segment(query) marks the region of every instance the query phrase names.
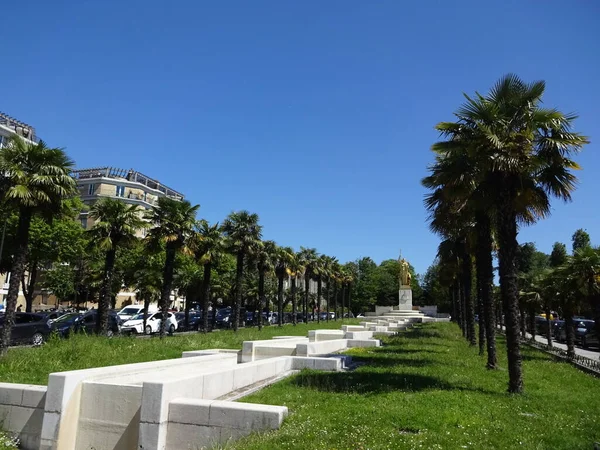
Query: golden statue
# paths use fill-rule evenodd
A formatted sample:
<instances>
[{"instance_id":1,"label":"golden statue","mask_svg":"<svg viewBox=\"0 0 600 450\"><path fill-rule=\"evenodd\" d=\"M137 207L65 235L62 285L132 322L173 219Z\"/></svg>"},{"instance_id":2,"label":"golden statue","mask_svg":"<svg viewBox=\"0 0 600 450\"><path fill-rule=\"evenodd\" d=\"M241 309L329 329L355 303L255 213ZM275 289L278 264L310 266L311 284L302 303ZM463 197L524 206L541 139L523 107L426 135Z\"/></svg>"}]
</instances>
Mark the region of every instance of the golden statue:
<instances>
[{"instance_id":1,"label":"golden statue","mask_svg":"<svg viewBox=\"0 0 600 450\"><path fill-rule=\"evenodd\" d=\"M409 263L403 258L399 260L400 266L400 287L410 287L411 283L411 276L409 268Z\"/></svg>"}]
</instances>

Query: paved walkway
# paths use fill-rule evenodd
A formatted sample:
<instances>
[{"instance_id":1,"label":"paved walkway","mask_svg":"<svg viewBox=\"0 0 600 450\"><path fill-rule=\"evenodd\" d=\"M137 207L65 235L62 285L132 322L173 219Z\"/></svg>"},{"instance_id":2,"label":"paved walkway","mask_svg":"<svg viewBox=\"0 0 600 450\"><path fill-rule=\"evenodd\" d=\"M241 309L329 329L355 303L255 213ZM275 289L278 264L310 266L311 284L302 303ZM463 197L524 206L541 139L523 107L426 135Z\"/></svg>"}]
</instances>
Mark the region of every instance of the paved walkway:
<instances>
[{"instance_id":1,"label":"paved walkway","mask_svg":"<svg viewBox=\"0 0 600 450\"><path fill-rule=\"evenodd\" d=\"M576 346L575 349L575 354L592 359L597 360L599 359L600 354L597 350L583 349ZM559 343L553 340L552 343L553 346L567 351L567 344ZM547 344L547 340L544 336L536 335L535 340L543 344ZM531 336L528 332L527 337Z\"/></svg>"},{"instance_id":2,"label":"paved walkway","mask_svg":"<svg viewBox=\"0 0 600 450\"><path fill-rule=\"evenodd\" d=\"M575 351L576 355L582 356L588 358L595 360L600 360L600 353L597 349L593 350L587 349L583 349L576 346ZM567 345L562 343L558 343L553 338L552 345L565 351L567 351ZM536 335L535 338L536 342L547 344L547 340L545 336L540 335ZM526 333L527 338L531 338L531 333ZM501 329L505 330L504 325Z\"/></svg>"}]
</instances>

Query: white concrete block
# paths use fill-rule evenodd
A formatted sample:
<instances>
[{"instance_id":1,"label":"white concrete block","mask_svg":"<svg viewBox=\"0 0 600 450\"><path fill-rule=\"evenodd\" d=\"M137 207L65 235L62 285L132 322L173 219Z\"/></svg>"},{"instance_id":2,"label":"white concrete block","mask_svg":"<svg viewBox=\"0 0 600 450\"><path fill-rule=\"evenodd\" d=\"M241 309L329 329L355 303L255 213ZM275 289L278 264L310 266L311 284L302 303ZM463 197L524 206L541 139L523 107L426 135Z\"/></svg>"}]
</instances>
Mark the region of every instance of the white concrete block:
<instances>
[{"instance_id":1,"label":"white concrete block","mask_svg":"<svg viewBox=\"0 0 600 450\"><path fill-rule=\"evenodd\" d=\"M45 399L47 390L46 386L31 385L27 385L23 390L22 406L40 408L44 409L45 405Z\"/></svg>"},{"instance_id":2,"label":"white concrete block","mask_svg":"<svg viewBox=\"0 0 600 450\"><path fill-rule=\"evenodd\" d=\"M233 369L233 390L237 390L244 387L252 384L255 382L256 372L256 368L247 364L252 364L248 363L246 364L241 364L237 367Z\"/></svg>"},{"instance_id":3,"label":"white concrete block","mask_svg":"<svg viewBox=\"0 0 600 450\"><path fill-rule=\"evenodd\" d=\"M210 400L192 399L183 397L171 400L169 407L169 422L172 423L174 422L187 424L208 426L209 422L210 405L216 400Z\"/></svg>"},{"instance_id":4,"label":"white concrete block","mask_svg":"<svg viewBox=\"0 0 600 450\"><path fill-rule=\"evenodd\" d=\"M373 340L348 340L348 347L378 347L382 344L381 343L380 341L376 339L371 339Z\"/></svg>"},{"instance_id":5,"label":"white concrete block","mask_svg":"<svg viewBox=\"0 0 600 450\"><path fill-rule=\"evenodd\" d=\"M216 399L232 391L233 389L233 370L224 370L216 373L208 373L203 375L204 381L204 390L202 398L207 399Z\"/></svg>"},{"instance_id":6,"label":"white concrete block","mask_svg":"<svg viewBox=\"0 0 600 450\"><path fill-rule=\"evenodd\" d=\"M166 422L161 424L153 423L140 422L139 428L138 449L142 450L167 450L166 443L167 437L168 423Z\"/></svg>"},{"instance_id":7,"label":"white concrete block","mask_svg":"<svg viewBox=\"0 0 600 450\"><path fill-rule=\"evenodd\" d=\"M19 406L22 404L23 392L23 388L27 385L8 383L0 383L0 404L7 405L15 405Z\"/></svg>"},{"instance_id":8,"label":"white concrete block","mask_svg":"<svg viewBox=\"0 0 600 450\"><path fill-rule=\"evenodd\" d=\"M220 444L227 442L229 436L233 436L233 433L227 433L224 440L221 439L222 429L218 427L212 427L169 422L167 432L166 450L192 450L222 448ZM237 435L236 439L240 438L238 433ZM251 432L245 432L248 434Z\"/></svg>"},{"instance_id":9,"label":"white concrete block","mask_svg":"<svg viewBox=\"0 0 600 450\"><path fill-rule=\"evenodd\" d=\"M17 406L11 406L7 424L4 424L5 430L15 433L26 433L40 436L41 432L44 412L43 409L37 408L32 408Z\"/></svg>"},{"instance_id":10,"label":"white concrete block","mask_svg":"<svg viewBox=\"0 0 600 450\"><path fill-rule=\"evenodd\" d=\"M288 412L288 407L245 403L215 401L210 406L209 425L225 428L234 428L255 431L278 429Z\"/></svg>"},{"instance_id":11,"label":"white concrete block","mask_svg":"<svg viewBox=\"0 0 600 450\"><path fill-rule=\"evenodd\" d=\"M372 331L350 331L352 332L347 332L345 336L346 339L356 340L358 339L363 340L370 339L374 336Z\"/></svg>"}]
</instances>

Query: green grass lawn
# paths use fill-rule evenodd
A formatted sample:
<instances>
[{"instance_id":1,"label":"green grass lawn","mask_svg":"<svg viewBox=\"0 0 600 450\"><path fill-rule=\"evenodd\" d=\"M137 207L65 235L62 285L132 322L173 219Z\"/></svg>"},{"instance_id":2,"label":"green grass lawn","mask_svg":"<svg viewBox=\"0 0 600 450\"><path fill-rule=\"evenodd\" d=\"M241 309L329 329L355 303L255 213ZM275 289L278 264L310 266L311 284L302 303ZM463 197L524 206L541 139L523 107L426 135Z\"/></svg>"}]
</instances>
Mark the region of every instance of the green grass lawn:
<instances>
[{"instance_id":1,"label":"green grass lawn","mask_svg":"<svg viewBox=\"0 0 600 450\"><path fill-rule=\"evenodd\" d=\"M291 325L264 327L261 332L255 327L241 329L236 333L229 330L205 334L196 333L167 337L162 341L156 337L149 338L117 337L110 339L102 337L78 335L65 339L54 338L40 348L10 348L8 355L0 360L0 382L7 382L46 385L50 373L64 371L173 358L180 358L183 351L213 348L241 349L243 341L252 340L269 339L277 335L290 335L307 336L309 330L319 328L340 329L342 320L327 322ZM359 321L345 319L343 324L355 324Z\"/></svg>"},{"instance_id":2,"label":"green grass lawn","mask_svg":"<svg viewBox=\"0 0 600 450\"><path fill-rule=\"evenodd\" d=\"M517 396L507 394L507 375L504 342L501 337L499 343L500 371L486 371L484 357L478 356L478 349L469 347L454 324L440 323L420 326L398 337L386 339L382 348L353 349L349 353L366 364L353 372L333 373L305 371L262 390L241 401L288 406L290 414L280 430L251 436L231 446L241 449L457 449L465 448L482 449L594 449L593 443L600 440L600 380L577 370L567 363L556 362L536 349L523 348L525 395Z\"/></svg>"}]
</instances>

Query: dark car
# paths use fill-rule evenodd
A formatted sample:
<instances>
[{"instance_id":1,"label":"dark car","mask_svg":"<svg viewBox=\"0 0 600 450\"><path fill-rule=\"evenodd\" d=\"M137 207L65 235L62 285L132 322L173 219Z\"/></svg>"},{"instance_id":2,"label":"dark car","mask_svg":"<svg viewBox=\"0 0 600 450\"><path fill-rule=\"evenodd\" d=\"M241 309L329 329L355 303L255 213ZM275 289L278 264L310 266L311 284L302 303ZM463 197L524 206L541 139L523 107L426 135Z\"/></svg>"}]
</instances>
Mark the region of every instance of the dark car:
<instances>
[{"instance_id":1,"label":"dark car","mask_svg":"<svg viewBox=\"0 0 600 450\"><path fill-rule=\"evenodd\" d=\"M93 334L95 331L98 314L98 310L90 310L81 316L81 318L76 322L76 326L74 327L74 331L89 334ZM108 311L108 335L109 337L120 332L120 326L121 322L115 311Z\"/></svg>"},{"instance_id":2,"label":"dark car","mask_svg":"<svg viewBox=\"0 0 600 450\"><path fill-rule=\"evenodd\" d=\"M78 321L83 315L79 313L67 313L52 321L50 325L52 331L57 333L60 337L67 337L70 335Z\"/></svg>"},{"instance_id":3,"label":"dark car","mask_svg":"<svg viewBox=\"0 0 600 450\"><path fill-rule=\"evenodd\" d=\"M11 344L26 343L36 345L41 345L48 337L51 331L49 322L43 314L17 312L15 318L15 324L12 330L11 337ZM0 331L4 326L4 313L0 317Z\"/></svg>"},{"instance_id":4,"label":"dark car","mask_svg":"<svg viewBox=\"0 0 600 450\"><path fill-rule=\"evenodd\" d=\"M225 307L227 308L222 308L217 311L215 322L217 327L224 328L231 328L233 319L233 312L231 307ZM246 318L246 312L245 308L240 308L240 316Z\"/></svg>"},{"instance_id":5,"label":"dark car","mask_svg":"<svg viewBox=\"0 0 600 450\"><path fill-rule=\"evenodd\" d=\"M577 320L574 325L575 331L575 337L576 343L580 344L584 349L591 345L598 346L598 340L595 327L595 320Z\"/></svg>"},{"instance_id":6,"label":"dark car","mask_svg":"<svg viewBox=\"0 0 600 450\"><path fill-rule=\"evenodd\" d=\"M203 328L203 312L196 310L190 310L188 320L188 326L186 330L185 323L185 312L179 312L175 314L178 324L177 331L197 331ZM208 314L209 328L210 328L212 324L213 316L212 312L210 310Z\"/></svg>"},{"instance_id":7,"label":"dark car","mask_svg":"<svg viewBox=\"0 0 600 450\"><path fill-rule=\"evenodd\" d=\"M53 321L64 315L68 311L62 310L53 310L55 311L45 312L40 312L40 314L44 315L47 319Z\"/></svg>"}]
</instances>

